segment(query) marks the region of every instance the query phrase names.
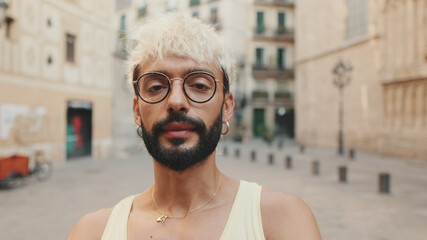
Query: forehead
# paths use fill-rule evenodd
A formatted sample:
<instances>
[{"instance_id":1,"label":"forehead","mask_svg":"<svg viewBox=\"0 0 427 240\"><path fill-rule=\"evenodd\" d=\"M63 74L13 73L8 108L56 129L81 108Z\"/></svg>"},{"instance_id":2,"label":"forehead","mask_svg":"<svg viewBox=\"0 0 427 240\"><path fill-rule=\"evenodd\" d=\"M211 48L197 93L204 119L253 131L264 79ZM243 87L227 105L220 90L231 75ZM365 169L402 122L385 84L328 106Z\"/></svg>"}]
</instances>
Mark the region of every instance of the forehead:
<instances>
[{"instance_id":1,"label":"forehead","mask_svg":"<svg viewBox=\"0 0 427 240\"><path fill-rule=\"evenodd\" d=\"M209 72L217 78L219 78L223 75L218 65L214 63L204 63L196 62L195 60L187 58L174 56L166 56L166 57L155 59L149 59L143 63L139 65L139 71L143 74L149 72L160 72L164 73L170 77L181 77L189 72L197 70L201 70Z\"/></svg>"}]
</instances>

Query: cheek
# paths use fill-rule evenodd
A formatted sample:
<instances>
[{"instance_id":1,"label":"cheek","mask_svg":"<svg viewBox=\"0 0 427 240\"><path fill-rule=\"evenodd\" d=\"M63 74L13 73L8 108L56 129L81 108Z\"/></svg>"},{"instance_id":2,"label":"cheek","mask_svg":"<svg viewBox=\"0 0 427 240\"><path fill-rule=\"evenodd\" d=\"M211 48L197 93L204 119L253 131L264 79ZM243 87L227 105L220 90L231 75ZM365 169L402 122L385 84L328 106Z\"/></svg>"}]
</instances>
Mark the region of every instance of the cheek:
<instances>
[{"instance_id":1,"label":"cheek","mask_svg":"<svg viewBox=\"0 0 427 240\"><path fill-rule=\"evenodd\" d=\"M154 119L154 117L159 115L158 113L156 114L153 107L149 106L142 106L141 108L140 106L141 118L141 119L146 129L151 129L152 125L155 123L156 119Z\"/></svg>"},{"instance_id":2,"label":"cheek","mask_svg":"<svg viewBox=\"0 0 427 240\"><path fill-rule=\"evenodd\" d=\"M208 105L201 108L196 112L196 116L201 119L202 119L205 124L207 128L210 128L213 124L221 112L222 101L215 101Z\"/></svg>"}]
</instances>

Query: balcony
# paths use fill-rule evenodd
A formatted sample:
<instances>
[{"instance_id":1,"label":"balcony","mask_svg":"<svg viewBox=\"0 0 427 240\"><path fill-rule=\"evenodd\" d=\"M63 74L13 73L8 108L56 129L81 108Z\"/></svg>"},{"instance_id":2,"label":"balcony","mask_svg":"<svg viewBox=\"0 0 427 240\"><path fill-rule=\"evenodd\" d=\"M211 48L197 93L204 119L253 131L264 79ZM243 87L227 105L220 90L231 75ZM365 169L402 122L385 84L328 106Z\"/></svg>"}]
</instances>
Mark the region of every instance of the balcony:
<instances>
[{"instance_id":1,"label":"balcony","mask_svg":"<svg viewBox=\"0 0 427 240\"><path fill-rule=\"evenodd\" d=\"M255 5L272 6L279 7L283 7L294 8L295 5L294 0L256 0L254 1Z\"/></svg>"},{"instance_id":2,"label":"balcony","mask_svg":"<svg viewBox=\"0 0 427 240\"><path fill-rule=\"evenodd\" d=\"M283 26L279 26L275 32L275 36L276 40L281 41L279 40L288 41L294 41L294 29L292 28L287 27Z\"/></svg>"},{"instance_id":3,"label":"balcony","mask_svg":"<svg viewBox=\"0 0 427 240\"><path fill-rule=\"evenodd\" d=\"M280 92L275 92L274 96L275 100L279 100L277 101L284 100L293 100L293 96L291 92L287 92L279 91Z\"/></svg>"},{"instance_id":4,"label":"balcony","mask_svg":"<svg viewBox=\"0 0 427 240\"><path fill-rule=\"evenodd\" d=\"M193 6L200 5L200 0L190 0L190 6Z\"/></svg>"},{"instance_id":5,"label":"balcony","mask_svg":"<svg viewBox=\"0 0 427 240\"><path fill-rule=\"evenodd\" d=\"M292 93L291 92L283 91L279 91L274 93L274 100L275 104L277 104L283 106L290 107L294 106L294 98Z\"/></svg>"},{"instance_id":6,"label":"balcony","mask_svg":"<svg viewBox=\"0 0 427 240\"><path fill-rule=\"evenodd\" d=\"M264 35L266 31L265 25L261 24L263 25L257 25L254 31L254 34L257 35Z\"/></svg>"},{"instance_id":7,"label":"balcony","mask_svg":"<svg viewBox=\"0 0 427 240\"><path fill-rule=\"evenodd\" d=\"M279 80L289 80L294 78L294 70L289 68L285 68L283 69L275 67L271 67L264 65L259 64L255 64L254 66L253 64L252 71L253 77L258 79L273 78Z\"/></svg>"},{"instance_id":8,"label":"balcony","mask_svg":"<svg viewBox=\"0 0 427 240\"><path fill-rule=\"evenodd\" d=\"M252 98L253 100L264 101L268 101L268 93L267 91L259 90L254 90L252 93Z\"/></svg>"},{"instance_id":9,"label":"balcony","mask_svg":"<svg viewBox=\"0 0 427 240\"><path fill-rule=\"evenodd\" d=\"M282 26L277 28L278 29L271 30L273 29L266 29L266 27L262 25L261 26L257 26L254 30L253 40L258 41L270 41L283 42L294 43L295 38L294 37L294 30L291 28L286 27Z\"/></svg>"}]
</instances>

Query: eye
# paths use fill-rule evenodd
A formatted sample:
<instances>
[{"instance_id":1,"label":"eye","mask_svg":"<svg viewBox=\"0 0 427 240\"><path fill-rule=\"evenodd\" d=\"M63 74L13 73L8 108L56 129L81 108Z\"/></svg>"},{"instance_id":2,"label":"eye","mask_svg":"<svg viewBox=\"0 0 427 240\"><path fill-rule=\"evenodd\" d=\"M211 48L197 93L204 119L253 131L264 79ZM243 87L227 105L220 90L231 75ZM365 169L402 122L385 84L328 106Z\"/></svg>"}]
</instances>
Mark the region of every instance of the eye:
<instances>
[{"instance_id":1,"label":"eye","mask_svg":"<svg viewBox=\"0 0 427 240\"><path fill-rule=\"evenodd\" d=\"M199 83L198 84L194 84L194 86L193 87L199 90L205 90L209 88L209 87L203 84Z\"/></svg>"},{"instance_id":2,"label":"eye","mask_svg":"<svg viewBox=\"0 0 427 240\"><path fill-rule=\"evenodd\" d=\"M146 94L154 94L161 93L168 90L169 86L168 84L168 80L166 77L159 74L149 74L145 76L144 76L142 80L141 81L141 90Z\"/></svg>"},{"instance_id":3,"label":"eye","mask_svg":"<svg viewBox=\"0 0 427 240\"><path fill-rule=\"evenodd\" d=\"M185 86L188 90L192 91L203 92L209 91L214 88L214 84L215 84L214 80L208 75L204 74L195 74L190 76L189 76L187 80L186 81Z\"/></svg>"},{"instance_id":4,"label":"eye","mask_svg":"<svg viewBox=\"0 0 427 240\"><path fill-rule=\"evenodd\" d=\"M147 92L154 93L167 89L168 87L162 84L151 84L153 85L147 88Z\"/></svg>"}]
</instances>

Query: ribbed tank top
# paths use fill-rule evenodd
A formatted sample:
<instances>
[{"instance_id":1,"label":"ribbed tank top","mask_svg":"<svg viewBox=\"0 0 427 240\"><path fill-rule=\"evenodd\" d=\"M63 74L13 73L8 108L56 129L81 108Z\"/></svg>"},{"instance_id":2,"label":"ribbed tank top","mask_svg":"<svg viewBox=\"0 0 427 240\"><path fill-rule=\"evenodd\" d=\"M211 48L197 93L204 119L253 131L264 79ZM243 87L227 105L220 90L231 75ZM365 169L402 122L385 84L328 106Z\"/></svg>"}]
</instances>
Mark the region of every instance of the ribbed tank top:
<instances>
[{"instance_id":1,"label":"ribbed tank top","mask_svg":"<svg viewBox=\"0 0 427 240\"><path fill-rule=\"evenodd\" d=\"M225 227L219 240L265 240L262 224L260 207L261 191L261 186L255 183L241 181L231 210ZM132 195L122 200L114 206L101 239L104 240L127 240L127 225L130 212L134 199L136 195Z\"/></svg>"}]
</instances>

